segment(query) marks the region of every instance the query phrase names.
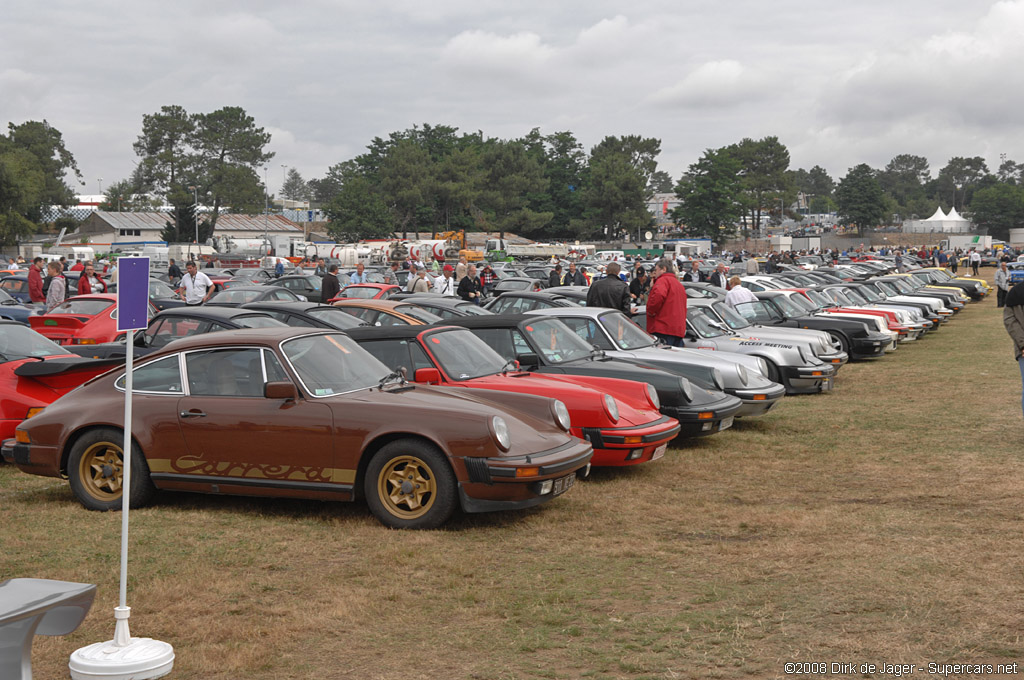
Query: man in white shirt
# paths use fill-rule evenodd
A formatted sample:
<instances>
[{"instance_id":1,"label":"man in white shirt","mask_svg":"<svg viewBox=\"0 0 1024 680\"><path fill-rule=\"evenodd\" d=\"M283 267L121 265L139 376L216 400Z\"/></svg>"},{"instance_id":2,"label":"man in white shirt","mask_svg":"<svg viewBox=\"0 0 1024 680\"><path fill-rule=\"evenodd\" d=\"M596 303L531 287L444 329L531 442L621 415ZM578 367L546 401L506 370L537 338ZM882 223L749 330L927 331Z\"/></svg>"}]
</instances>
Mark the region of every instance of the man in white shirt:
<instances>
[{"instance_id":1,"label":"man in white shirt","mask_svg":"<svg viewBox=\"0 0 1024 680\"><path fill-rule=\"evenodd\" d=\"M740 277L734 275L729 281L730 288L725 297L725 303L734 308L738 305L745 302L756 302L758 298L748 289L742 286Z\"/></svg>"},{"instance_id":2,"label":"man in white shirt","mask_svg":"<svg viewBox=\"0 0 1024 680\"><path fill-rule=\"evenodd\" d=\"M178 291L179 295L185 300L187 305L198 305L206 302L212 295L214 291L214 286L212 281L205 273L199 272L196 263L191 261L186 264L186 274L182 277Z\"/></svg>"},{"instance_id":3,"label":"man in white shirt","mask_svg":"<svg viewBox=\"0 0 1024 680\"><path fill-rule=\"evenodd\" d=\"M365 266L361 263L356 264L356 273L350 275L350 284L363 284L368 282L367 277L364 273Z\"/></svg>"},{"instance_id":4,"label":"man in white shirt","mask_svg":"<svg viewBox=\"0 0 1024 680\"><path fill-rule=\"evenodd\" d=\"M456 289L456 285L453 277L454 269L451 265L446 264L443 268L443 275L435 279L433 291L434 293L446 296L455 296Z\"/></svg>"}]
</instances>

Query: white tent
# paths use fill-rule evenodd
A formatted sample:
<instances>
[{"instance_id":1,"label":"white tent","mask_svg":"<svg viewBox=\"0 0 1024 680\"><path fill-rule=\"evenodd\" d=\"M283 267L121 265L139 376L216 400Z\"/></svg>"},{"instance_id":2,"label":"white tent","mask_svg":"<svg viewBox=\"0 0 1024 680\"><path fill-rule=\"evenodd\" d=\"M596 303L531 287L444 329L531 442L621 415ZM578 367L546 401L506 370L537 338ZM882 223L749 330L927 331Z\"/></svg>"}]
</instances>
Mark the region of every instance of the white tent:
<instances>
[{"instance_id":1,"label":"white tent","mask_svg":"<svg viewBox=\"0 0 1024 680\"><path fill-rule=\"evenodd\" d=\"M939 206L931 217L923 220L914 220L904 221L903 232L924 233L963 233L970 232L972 226L970 222L959 215L953 206L947 216Z\"/></svg>"},{"instance_id":2,"label":"white tent","mask_svg":"<svg viewBox=\"0 0 1024 680\"><path fill-rule=\"evenodd\" d=\"M948 218L943 212L940 205L934 214L930 217L923 221L931 222L938 221L944 221ZM953 210L955 211L955 207Z\"/></svg>"}]
</instances>

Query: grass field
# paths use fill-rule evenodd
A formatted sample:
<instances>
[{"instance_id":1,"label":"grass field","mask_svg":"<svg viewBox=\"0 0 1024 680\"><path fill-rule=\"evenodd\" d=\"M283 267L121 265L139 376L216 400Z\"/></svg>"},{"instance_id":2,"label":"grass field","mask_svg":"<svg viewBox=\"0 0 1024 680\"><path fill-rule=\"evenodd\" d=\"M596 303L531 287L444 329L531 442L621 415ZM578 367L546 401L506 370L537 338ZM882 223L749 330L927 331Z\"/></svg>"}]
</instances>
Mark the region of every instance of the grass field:
<instances>
[{"instance_id":1,"label":"grass field","mask_svg":"<svg viewBox=\"0 0 1024 680\"><path fill-rule=\"evenodd\" d=\"M173 679L403 678L783 678L785 662L904 664L1024 662L1024 475L1019 376L994 298L970 306L937 333L880 360L844 367L831 394L788 398L769 415L673 451L655 463L628 470L600 471L553 503L525 512L459 517L447 530L415 533L384 530L363 506L163 494L151 508L132 513L129 601L133 634L171 642L177 655ZM100 584L96 604L79 631L65 638L39 638L33 652L37 679L67 677L67 658L76 648L112 637L117 591L120 514L87 512L73 499L66 482L27 475L0 465L0 577L35 576Z\"/></svg>"}]
</instances>

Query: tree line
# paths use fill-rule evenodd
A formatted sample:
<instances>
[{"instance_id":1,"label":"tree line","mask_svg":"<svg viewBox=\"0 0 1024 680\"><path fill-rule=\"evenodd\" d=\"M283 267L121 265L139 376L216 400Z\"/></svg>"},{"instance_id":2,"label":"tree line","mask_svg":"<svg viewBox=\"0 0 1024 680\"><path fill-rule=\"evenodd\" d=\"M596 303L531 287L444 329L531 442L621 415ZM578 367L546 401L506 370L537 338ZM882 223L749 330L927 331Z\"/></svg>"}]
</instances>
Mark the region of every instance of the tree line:
<instances>
[{"instance_id":1,"label":"tree line","mask_svg":"<svg viewBox=\"0 0 1024 680\"><path fill-rule=\"evenodd\" d=\"M1004 157L994 174L981 157L954 157L933 177L926 157L900 153L880 170L860 163L836 182L821 166L791 170L789 150L778 138L748 139L717 149L708 149L677 179L658 167L661 140L633 135L608 136L587 151L570 130L544 134L536 128L517 140L492 138L480 132L462 133L454 126L423 124L373 139L362 154L331 166L325 176L306 181L294 167L289 170L281 191L283 198L314 201L328 215L330 235L342 241L418 231L481 230L516 233L531 238L596 240L634 234L654 224L646 204L654 193L675 194L680 204L670 216L681 236L708 237L719 243L755 228L766 219L778 222L791 213L799 192L805 196L811 213L837 212L840 223L855 225L858 231L955 208L997 237L1006 238L1010 228L1024 225L1024 166ZM218 216L225 211L254 214L266 209L270 135L240 107L227 107L208 113L190 113L178 105L145 116L133 148L138 160L132 176L107 185L102 210L148 210L163 203L173 206L163 237L169 241L191 241L194 235L197 204L211 207L200 223L201 242L214 233ZM74 193L66 180L81 183L81 175L59 132L43 120L8 125L8 135L0 135L0 242L7 245L38 230L46 207L73 205Z\"/></svg>"}]
</instances>

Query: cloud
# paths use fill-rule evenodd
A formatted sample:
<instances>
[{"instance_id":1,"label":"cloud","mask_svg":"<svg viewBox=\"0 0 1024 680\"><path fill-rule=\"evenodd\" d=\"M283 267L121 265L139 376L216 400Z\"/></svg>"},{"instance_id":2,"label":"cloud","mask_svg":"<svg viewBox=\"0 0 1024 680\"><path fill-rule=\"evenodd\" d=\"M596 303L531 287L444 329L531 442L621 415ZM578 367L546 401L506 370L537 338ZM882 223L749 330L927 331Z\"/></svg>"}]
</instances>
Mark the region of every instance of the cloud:
<instances>
[{"instance_id":1,"label":"cloud","mask_svg":"<svg viewBox=\"0 0 1024 680\"><path fill-rule=\"evenodd\" d=\"M651 103L670 107L693 108L719 108L737 106L762 96L767 89L766 82L747 70L739 61L729 59L703 63L691 71L681 80L671 85L658 89L650 98Z\"/></svg>"}]
</instances>

